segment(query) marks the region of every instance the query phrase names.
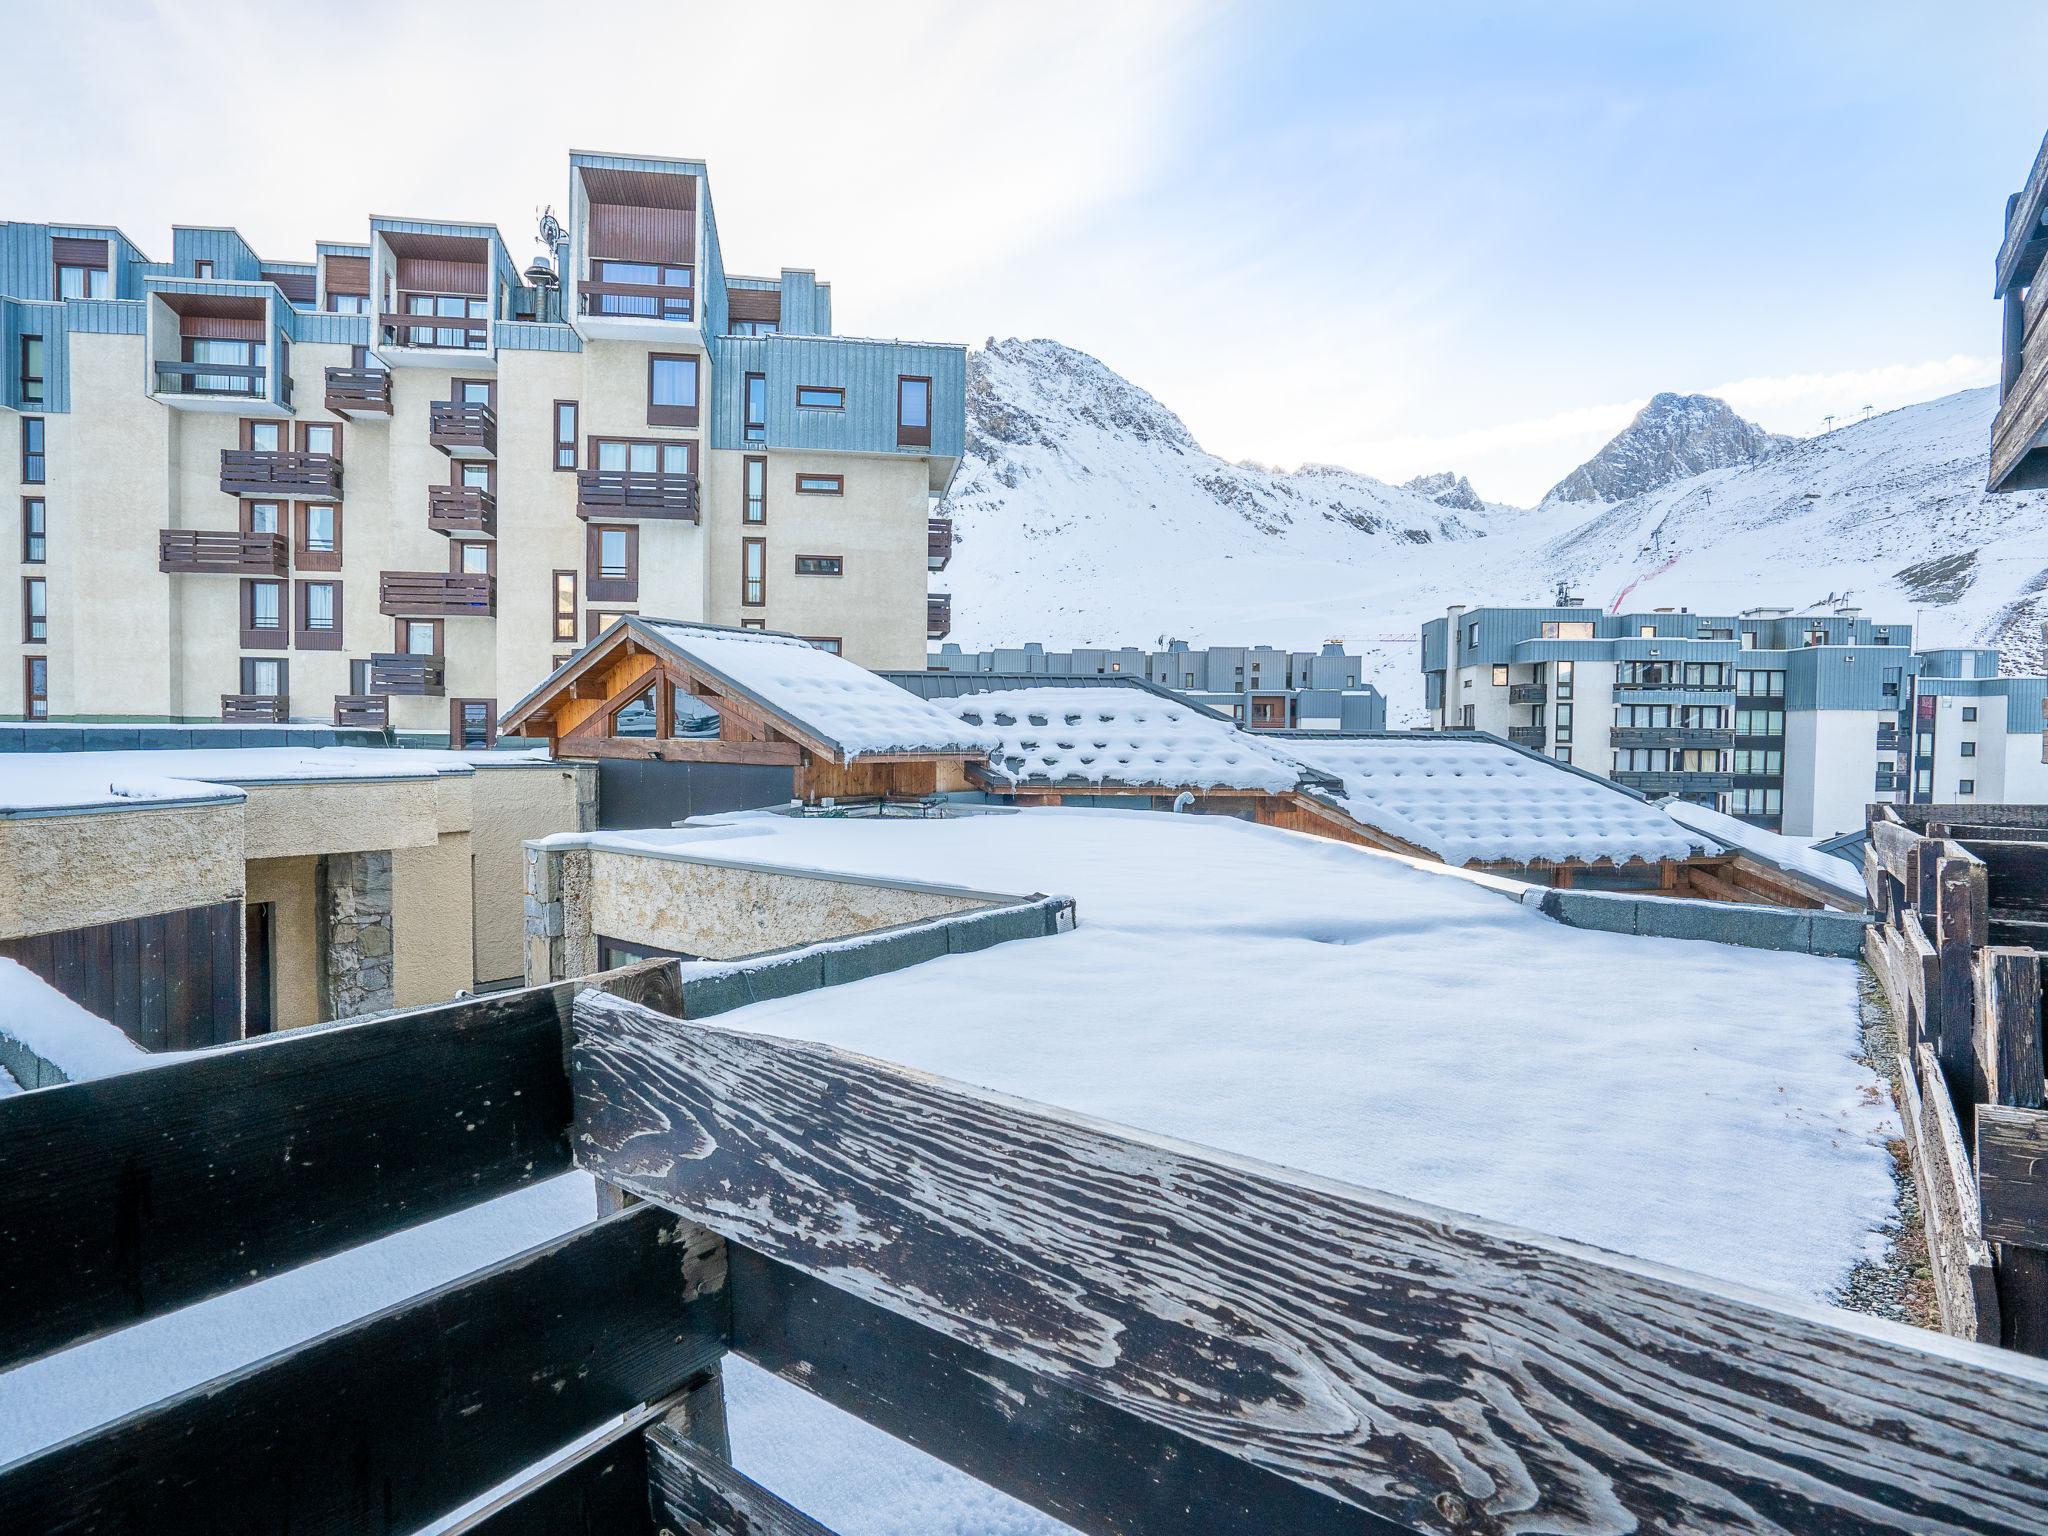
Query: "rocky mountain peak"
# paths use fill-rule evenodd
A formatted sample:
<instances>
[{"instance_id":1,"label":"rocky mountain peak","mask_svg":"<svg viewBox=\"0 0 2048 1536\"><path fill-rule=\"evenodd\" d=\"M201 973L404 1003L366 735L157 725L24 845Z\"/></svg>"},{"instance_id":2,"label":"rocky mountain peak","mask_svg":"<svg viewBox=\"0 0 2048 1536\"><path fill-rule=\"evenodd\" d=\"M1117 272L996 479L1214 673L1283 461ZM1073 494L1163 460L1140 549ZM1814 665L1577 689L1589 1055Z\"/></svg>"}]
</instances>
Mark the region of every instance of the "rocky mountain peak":
<instances>
[{"instance_id":1,"label":"rocky mountain peak","mask_svg":"<svg viewBox=\"0 0 2048 1536\"><path fill-rule=\"evenodd\" d=\"M1616 502L1653 491L1679 480L1715 469L1760 461L1796 439L1772 434L1736 414L1726 403L1712 396L1657 393L1620 434L1548 492L1545 502Z\"/></svg>"},{"instance_id":2,"label":"rocky mountain peak","mask_svg":"<svg viewBox=\"0 0 2048 1536\"><path fill-rule=\"evenodd\" d=\"M1451 471L1444 471L1432 474L1419 475L1404 483L1403 488L1414 491L1445 507L1475 512L1485 511L1485 504L1466 478Z\"/></svg>"}]
</instances>

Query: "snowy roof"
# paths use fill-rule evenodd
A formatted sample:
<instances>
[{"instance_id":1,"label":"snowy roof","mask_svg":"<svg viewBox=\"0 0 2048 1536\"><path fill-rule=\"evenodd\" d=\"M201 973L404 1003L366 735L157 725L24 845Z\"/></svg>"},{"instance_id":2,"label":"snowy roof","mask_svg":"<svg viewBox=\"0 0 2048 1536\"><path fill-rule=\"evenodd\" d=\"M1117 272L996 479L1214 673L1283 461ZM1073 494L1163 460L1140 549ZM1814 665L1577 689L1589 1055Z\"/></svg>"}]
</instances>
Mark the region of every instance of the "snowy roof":
<instances>
[{"instance_id":1,"label":"snowy roof","mask_svg":"<svg viewBox=\"0 0 2048 1536\"><path fill-rule=\"evenodd\" d=\"M1013 784L1088 783L1292 792L1305 778L1302 764L1204 710L1142 690L1036 687L935 700L932 704L973 725L990 727L1001 739L990 769Z\"/></svg>"},{"instance_id":2,"label":"snowy roof","mask_svg":"<svg viewBox=\"0 0 2048 1536\"><path fill-rule=\"evenodd\" d=\"M469 753L402 748L268 747L70 752L0 753L0 816L215 801L232 802L245 798L237 786L296 781L370 780L431 777L444 773L468 774L480 766L508 766L549 761L545 750Z\"/></svg>"},{"instance_id":3,"label":"snowy roof","mask_svg":"<svg viewBox=\"0 0 2048 1536\"><path fill-rule=\"evenodd\" d=\"M1833 854L1822 852L1806 843L1763 829L1703 806L1675 800L1660 801L1657 807L1679 822L1764 861L1790 871L1862 904L1869 894L1859 868Z\"/></svg>"},{"instance_id":4,"label":"snowy roof","mask_svg":"<svg viewBox=\"0 0 2048 1536\"><path fill-rule=\"evenodd\" d=\"M0 958L0 1034L18 1042L74 1082L109 1075L143 1065L148 1054L116 1026L94 1015L13 959Z\"/></svg>"},{"instance_id":5,"label":"snowy roof","mask_svg":"<svg viewBox=\"0 0 2048 1536\"><path fill-rule=\"evenodd\" d=\"M1681 859L1705 849L1710 840L1679 829L1660 809L1593 776L1480 735L1439 732L1337 737L1298 732L1284 738L1284 749L1343 781L1343 807L1356 819L1437 855L1450 864L1509 862Z\"/></svg>"},{"instance_id":6,"label":"snowy roof","mask_svg":"<svg viewBox=\"0 0 2048 1536\"><path fill-rule=\"evenodd\" d=\"M982 755L998 746L996 733L977 729L857 665L795 636L675 621L628 618L627 624L655 639L717 679L850 759L865 755L901 752Z\"/></svg>"}]
</instances>

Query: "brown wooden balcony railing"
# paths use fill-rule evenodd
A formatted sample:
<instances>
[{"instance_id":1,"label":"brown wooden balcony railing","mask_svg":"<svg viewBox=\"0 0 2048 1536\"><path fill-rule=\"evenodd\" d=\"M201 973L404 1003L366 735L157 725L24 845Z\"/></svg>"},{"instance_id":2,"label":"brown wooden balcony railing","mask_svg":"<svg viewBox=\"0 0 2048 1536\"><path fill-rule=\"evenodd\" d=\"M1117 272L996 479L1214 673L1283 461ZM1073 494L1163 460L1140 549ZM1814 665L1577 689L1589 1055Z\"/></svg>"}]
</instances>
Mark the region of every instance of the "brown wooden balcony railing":
<instances>
[{"instance_id":1,"label":"brown wooden balcony railing","mask_svg":"<svg viewBox=\"0 0 2048 1536\"><path fill-rule=\"evenodd\" d=\"M222 699L221 719L225 722L256 723L286 723L289 718L289 699L287 695L261 695L223 694Z\"/></svg>"},{"instance_id":2,"label":"brown wooden balcony railing","mask_svg":"<svg viewBox=\"0 0 2048 1536\"><path fill-rule=\"evenodd\" d=\"M927 638L935 640L944 638L951 632L951 594L936 593L927 595Z\"/></svg>"},{"instance_id":3,"label":"brown wooden balcony railing","mask_svg":"<svg viewBox=\"0 0 2048 1536\"><path fill-rule=\"evenodd\" d=\"M156 392L161 394L213 396L259 399L265 395L266 368L259 365L186 362L158 359L155 363Z\"/></svg>"},{"instance_id":4,"label":"brown wooden balcony railing","mask_svg":"<svg viewBox=\"0 0 2048 1536\"><path fill-rule=\"evenodd\" d=\"M677 285L606 283L584 280L577 283L581 314L592 317L624 319L661 319L684 323L692 321L695 315L694 288Z\"/></svg>"},{"instance_id":5,"label":"brown wooden balcony railing","mask_svg":"<svg viewBox=\"0 0 2048 1536\"><path fill-rule=\"evenodd\" d=\"M698 521L697 482L695 474L667 474L621 471L592 470L578 472L578 516L626 519L660 519Z\"/></svg>"},{"instance_id":6,"label":"brown wooden balcony railing","mask_svg":"<svg viewBox=\"0 0 2048 1536\"><path fill-rule=\"evenodd\" d=\"M380 612L386 615L416 617L495 617L496 579L485 574L385 571L380 574Z\"/></svg>"},{"instance_id":7,"label":"brown wooden balcony railing","mask_svg":"<svg viewBox=\"0 0 2048 1536\"><path fill-rule=\"evenodd\" d=\"M385 370L329 367L325 373L325 409L350 419L363 415L392 415L391 374Z\"/></svg>"},{"instance_id":8,"label":"brown wooden balcony railing","mask_svg":"<svg viewBox=\"0 0 2048 1536\"><path fill-rule=\"evenodd\" d=\"M332 724L338 728L384 729L389 725L389 702L383 695L336 695L334 701Z\"/></svg>"},{"instance_id":9,"label":"brown wooden balcony railing","mask_svg":"<svg viewBox=\"0 0 2048 1536\"><path fill-rule=\"evenodd\" d=\"M495 537L496 528L495 496L479 488L434 485L428 488L428 525L434 531L445 533L469 533Z\"/></svg>"},{"instance_id":10,"label":"brown wooden balcony railing","mask_svg":"<svg viewBox=\"0 0 2048 1536\"><path fill-rule=\"evenodd\" d=\"M336 456L325 454L231 450L222 450L220 488L223 493L238 496L275 496L327 500L338 499L342 493L342 463Z\"/></svg>"},{"instance_id":11,"label":"brown wooden balcony railing","mask_svg":"<svg viewBox=\"0 0 2048 1536\"><path fill-rule=\"evenodd\" d=\"M454 317L381 312L379 321L384 346L431 348L446 350L480 352L489 350L489 319L480 317Z\"/></svg>"},{"instance_id":12,"label":"brown wooden balcony railing","mask_svg":"<svg viewBox=\"0 0 2048 1536\"><path fill-rule=\"evenodd\" d=\"M436 401L430 405L429 442L450 456L457 458L495 458L497 450L497 425L494 410L485 404L445 401Z\"/></svg>"},{"instance_id":13,"label":"brown wooden balcony railing","mask_svg":"<svg viewBox=\"0 0 2048 1536\"><path fill-rule=\"evenodd\" d=\"M288 543L285 534L185 529L164 529L159 534L159 571L169 573L262 575L282 578L288 574Z\"/></svg>"},{"instance_id":14,"label":"brown wooden balcony railing","mask_svg":"<svg viewBox=\"0 0 2048 1536\"><path fill-rule=\"evenodd\" d=\"M381 696L398 695L440 697L445 693L445 658L439 654L373 654L370 659L369 687L372 693Z\"/></svg>"},{"instance_id":15,"label":"brown wooden balcony railing","mask_svg":"<svg viewBox=\"0 0 2048 1536\"><path fill-rule=\"evenodd\" d=\"M953 547L953 525L950 519L928 519L928 569L933 572L943 571L948 565Z\"/></svg>"}]
</instances>

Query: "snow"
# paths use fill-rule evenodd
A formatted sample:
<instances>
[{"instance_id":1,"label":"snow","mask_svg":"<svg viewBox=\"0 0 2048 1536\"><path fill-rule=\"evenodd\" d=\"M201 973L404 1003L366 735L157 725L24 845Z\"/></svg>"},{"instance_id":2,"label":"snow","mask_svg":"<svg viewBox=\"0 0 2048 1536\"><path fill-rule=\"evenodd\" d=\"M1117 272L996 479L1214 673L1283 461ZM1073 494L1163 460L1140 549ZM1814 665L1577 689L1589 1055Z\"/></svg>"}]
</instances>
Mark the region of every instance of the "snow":
<instances>
[{"instance_id":1,"label":"snow","mask_svg":"<svg viewBox=\"0 0 2048 1536\"><path fill-rule=\"evenodd\" d=\"M1707 807L1675 800L1659 802L1659 808L1678 821L1735 848L1739 848L1767 862L1798 873L1860 903L1867 901L1868 891L1859 868L1847 860L1819 851L1808 843L1759 828Z\"/></svg>"},{"instance_id":2,"label":"snow","mask_svg":"<svg viewBox=\"0 0 2048 1536\"><path fill-rule=\"evenodd\" d=\"M97 759L138 757L142 754L35 753L31 754L0 754L0 814L127 807L150 801L170 803L201 801L233 803L245 798L238 790L164 772L148 772L127 763L103 763Z\"/></svg>"},{"instance_id":3,"label":"snow","mask_svg":"<svg viewBox=\"0 0 2048 1536\"><path fill-rule=\"evenodd\" d=\"M132 806L147 801L236 801L245 798L236 787L273 782L421 777L444 773L467 774L481 767L548 761L546 749L475 753L391 748L307 747L266 747L60 752L0 753L0 813Z\"/></svg>"},{"instance_id":4,"label":"snow","mask_svg":"<svg viewBox=\"0 0 2048 1536\"><path fill-rule=\"evenodd\" d=\"M114 1025L94 1015L13 959L0 958L0 1035L8 1036L59 1070L72 1082L128 1071L147 1063L150 1055Z\"/></svg>"},{"instance_id":5,"label":"snow","mask_svg":"<svg viewBox=\"0 0 2048 1536\"><path fill-rule=\"evenodd\" d=\"M1050 687L971 694L932 702L972 726L991 728L1001 741L990 768L1013 783L1070 781L1291 792L1302 781L1301 764L1257 739L1180 701L1162 698L1146 690Z\"/></svg>"},{"instance_id":6,"label":"snow","mask_svg":"<svg viewBox=\"0 0 2048 1536\"><path fill-rule=\"evenodd\" d=\"M1825 1298L1879 1241L1895 1195L1883 1140L1896 1126L1879 1081L1861 1065L1855 962L1565 928L1454 871L1226 818L1123 811L1026 809L1013 815L896 822L745 816L713 818L662 834L663 847L704 826L726 859L744 850L778 866L1074 896L1080 925L1071 935L1005 945L719 1016L719 1025L825 1042L1109 1119L1789 1294Z\"/></svg>"},{"instance_id":7,"label":"snow","mask_svg":"<svg viewBox=\"0 0 2048 1536\"><path fill-rule=\"evenodd\" d=\"M976 730L864 668L792 636L662 620L636 620L660 640L717 677L736 686L814 737L838 747L848 757L898 751L983 753L995 747L994 733Z\"/></svg>"},{"instance_id":8,"label":"snow","mask_svg":"<svg viewBox=\"0 0 2048 1536\"><path fill-rule=\"evenodd\" d=\"M1357 819L1426 849L1452 864L1610 859L1614 861L1680 859L1708 847L1707 840L1676 827L1662 811L1606 782L1476 735L1432 733L1389 737L1285 738L1286 750L1343 781L1345 808Z\"/></svg>"}]
</instances>

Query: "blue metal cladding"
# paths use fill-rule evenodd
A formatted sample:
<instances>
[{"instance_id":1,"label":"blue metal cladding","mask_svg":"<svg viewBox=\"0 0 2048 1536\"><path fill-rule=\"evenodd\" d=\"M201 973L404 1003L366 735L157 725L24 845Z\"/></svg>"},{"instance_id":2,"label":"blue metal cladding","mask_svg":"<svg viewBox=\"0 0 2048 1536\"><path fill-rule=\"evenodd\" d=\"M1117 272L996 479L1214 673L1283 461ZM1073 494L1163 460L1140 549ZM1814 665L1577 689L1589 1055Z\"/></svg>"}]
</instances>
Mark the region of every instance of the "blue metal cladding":
<instances>
[{"instance_id":1,"label":"blue metal cladding","mask_svg":"<svg viewBox=\"0 0 2048 1536\"><path fill-rule=\"evenodd\" d=\"M0 295L21 299L53 300L55 275L51 240L56 237L104 240L109 242L109 269L114 298L135 298L140 292L139 270L148 260L118 230L108 226L75 226L0 222Z\"/></svg>"},{"instance_id":2,"label":"blue metal cladding","mask_svg":"<svg viewBox=\"0 0 2048 1536\"><path fill-rule=\"evenodd\" d=\"M813 322L815 333L821 336L833 335L831 313L831 288L829 283L820 283L815 285Z\"/></svg>"},{"instance_id":3,"label":"blue metal cladding","mask_svg":"<svg viewBox=\"0 0 2048 1536\"><path fill-rule=\"evenodd\" d=\"M964 454L966 347L954 344L905 343L778 335L755 338L717 336L706 339L713 361L711 447L743 449L744 376L751 372L767 375L767 447L785 449L901 454L920 457L956 458ZM930 447L897 447L897 379L902 376L926 376L934 381ZM800 409L795 402L799 385L844 389L844 409Z\"/></svg>"},{"instance_id":4,"label":"blue metal cladding","mask_svg":"<svg viewBox=\"0 0 2048 1536\"><path fill-rule=\"evenodd\" d=\"M581 352L584 345L573 329L566 324L530 322L499 322L496 327L496 344L499 350L520 350L554 352Z\"/></svg>"},{"instance_id":5,"label":"blue metal cladding","mask_svg":"<svg viewBox=\"0 0 2048 1536\"><path fill-rule=\"evenodd\" d=\"M1445 658L1448 629L1448 618L1438 618L1426 622L1421 626L1419 651L1421 670L1426 673L1442 671L1446 668Z\"/></svg>"},{"instance_id":6,"label":"blue metal cladding","mask_svg":"<svg viewBox=\"0 0 2048 1536\"><path fill-rule=\"evenodd\" d=\"M490 246L494 270L509 288L522 287L522 279L498 228L492 224L464 224L373 217L370 222L373 233L398 232L486 240Z\"/></svg>"},{"instance_id":7,"label":"blue metal cladding","mask_svg":"<svg viewBox=\"0 0 2048 1536\"><path fill-rule=\"evenodd\" d=\"M262 263L238 232L230 228L206 228L173 226L172 276L190 278L195 275L195 262L212 261L214 279L221 281L254 282L261 280Z\"/></svg>"},{"instance_id":8,"label":"blue metal cladding","mask_svg":"<svg viewBox=\"0 0 2048 1536\"><path fill-rule=\"evenodd\" d=\"M300 309L279 299L280 312L285 314L287 333L292 341L304 343L367 346L371 344L371 316Z\"/></svg>"},{"instance_id":9,"label":"blue metal cladding","mask_svg":"<svg viewBox=\"0 0 2048 1536\"><path fill-rule=\"evenodd\" d=\"M702 330L706 336L721 336L726 332L729 316L725 271L708 184L700 169L698 186L702 205L703 249L700 262L702 285Z\"/></svg>"},{"instance_id":10,"label":"blue metal cladding","mask_svg":"<svg viewBox=\"0 0 2048 1536\"><path fill-rule=\"evenodd\" d=\"M75 333L145 335L147 327L147 301L142 299L65 301L66 329Z\"/></svg>"},{"instance_id":11,"label":"blue metal cladding","mask_svg":"<svg viewBox=\"0 0 2048 1536\"><path fill-rule=\"evenodd\" d=\"M815 325L816 282L810 270L784 268L781 275L780 319L777 328L782 334L804 336L822 335Z\"/></svg>"},{"instance_id":12,"label":"blue metal cladding","mask_svg":"<svg viewBox=\"0 0 2048 1536\"><path fill-rule=\"evenodd\" d=\"M31 414L63 414L69 412L66 305L0 298L0 356L8 360L0 399L9 408ZM26 335L43 338L43 392L41 401L24 400L20 376L21 338Z\"/></svg>"}]
</instances>

